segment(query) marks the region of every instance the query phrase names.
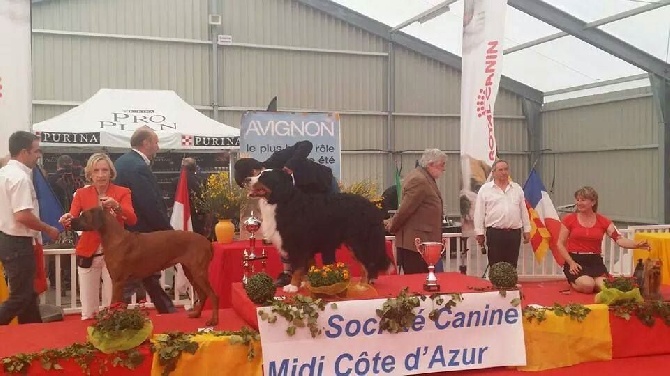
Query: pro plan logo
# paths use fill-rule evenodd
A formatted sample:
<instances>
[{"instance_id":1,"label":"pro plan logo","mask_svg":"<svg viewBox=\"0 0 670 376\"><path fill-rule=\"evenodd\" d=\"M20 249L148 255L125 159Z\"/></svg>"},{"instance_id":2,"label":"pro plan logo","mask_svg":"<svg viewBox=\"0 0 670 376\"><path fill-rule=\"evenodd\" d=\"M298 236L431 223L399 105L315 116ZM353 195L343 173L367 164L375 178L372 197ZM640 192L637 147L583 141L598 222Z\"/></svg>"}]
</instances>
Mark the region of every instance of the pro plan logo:
<instances>
[{"instance_id":1,"label":"pro plan logo","mask_svg":"<svg viewBox=\"0 0 670 376\"><path fill-rule=\"evenodd\" d=\"M44 131L35 133L40 137L40 141L45 143L62 144L73 144L96 145L100 145L100 132L70 133L72 132L51 132Z\"/></svg>"},{"instance_id":2,"label":"pro plan logo","mask_svg":"<svg viewBox=\"0 0 670 376\"><path fill-rule=\"evenodd\" d=\"M486 52L484 69L486 78L484 87L479 90L476 102L476 109L478 118L486 118L488 135L488 157L491 162L495 160L496 154L496 143L494 131L493 103L496 99L491 97L493 90L493 86L500 54L498 47L500 41L489 41Z\"/></svg>"}]
</instances>

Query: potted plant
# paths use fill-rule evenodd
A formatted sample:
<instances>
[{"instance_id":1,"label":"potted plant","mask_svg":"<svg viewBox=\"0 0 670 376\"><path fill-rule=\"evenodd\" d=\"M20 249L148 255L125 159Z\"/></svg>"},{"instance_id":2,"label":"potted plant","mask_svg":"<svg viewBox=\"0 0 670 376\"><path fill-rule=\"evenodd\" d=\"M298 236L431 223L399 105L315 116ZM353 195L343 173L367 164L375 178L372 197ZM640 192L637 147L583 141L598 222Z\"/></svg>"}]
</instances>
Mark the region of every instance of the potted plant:
<instances>
[{"instance_id":1,"label":"potted plant","mask_svg":"<svg viewBox=\"0 0 670 376\"><path fill-rule=\"evenodd\" d=\"M110 307L104 308L95 316L95 323L87 328L88 336L88 341L96 348L102 352L107 354L131 349L137 347L145 341L152 335L153 325L148 316L148 312L144 305L140 304L136 307L131 309L127 309L125 304L121 303L114 303Z\"/></svg>"},{"instance_id":2,"label":"potted plant","mask_svg":"<svg viewBox=\"0 0 670 376\"><path fill-rule=\"evenodd\" d=\"M331 298L335 296L342 298L346 296L347 289L350 282L350 273L346 265L340 262L335 264L325 265L320 268L315 266L311 266L307 274L308 284L308 288L313 296L317 298Z\"/></svg>"},{"instance_id":3,"label":"potted plant","mask_svg":"<svg viewBox=\"0 0 670 376\"><path fill-rule=\"evenodd\" d=\"M244 191L231 181L227 171L210 175L203 185L201 195L193 197L193 202L196 208L201 212L216 218L218 222L215 226L215 232L218 242L223 243L232 243L235 231L235 227L231 220L234 218L239 218L240 210L240 206L244 196Z\"/></svg>"},{"instance_id":4,"label":"potted plant","mask_svg":"<svg viewBox=\"0 0 670 376\"><path fill-rule=\"evenodd\" d=\"M616 277L609 275L604 282L604 286L598 294L596 294L595 301L597 303L610 305L623 304L635 302L639 303L644 301L636 281L634 277L628 277L620 276Z\"/></svg>"}]
</instances>

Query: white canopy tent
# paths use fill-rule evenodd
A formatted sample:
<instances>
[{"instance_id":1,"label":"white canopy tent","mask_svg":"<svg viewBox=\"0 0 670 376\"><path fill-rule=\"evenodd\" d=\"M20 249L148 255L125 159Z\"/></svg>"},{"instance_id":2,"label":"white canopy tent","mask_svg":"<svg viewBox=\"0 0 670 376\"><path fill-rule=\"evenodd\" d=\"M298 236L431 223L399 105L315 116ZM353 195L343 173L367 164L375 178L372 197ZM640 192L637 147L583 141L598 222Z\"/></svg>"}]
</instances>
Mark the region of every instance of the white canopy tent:
<instances>
[{"instance_id":1,"label":"white canopy tent","mask_svg":"<svg viewBox=\"0 0 670 376\"><path fill-rule=\"evenodd\" d=\"M239 129L218 122L201 113L180 98L174 91L156 90L101 89L84 103L58 116L33 125L33 132L40 136L42 149L46 152L83 152L92 151L122 152L130 149L130 137L136 129L142 126L149 126L158 134L161 151L207 152L239 149Z\"/></svg>"}]
</instances>

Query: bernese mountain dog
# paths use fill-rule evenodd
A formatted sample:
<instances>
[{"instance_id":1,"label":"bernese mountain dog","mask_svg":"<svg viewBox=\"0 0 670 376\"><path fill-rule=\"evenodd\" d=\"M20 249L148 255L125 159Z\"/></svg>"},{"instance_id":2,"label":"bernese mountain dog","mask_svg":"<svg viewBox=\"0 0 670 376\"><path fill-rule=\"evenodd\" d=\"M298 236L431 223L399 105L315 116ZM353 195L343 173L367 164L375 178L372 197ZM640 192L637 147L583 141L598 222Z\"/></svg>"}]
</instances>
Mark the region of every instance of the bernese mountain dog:
<instances>
[{"instance_id":1,"label":"bernese mountain dog","mask_svg":"<svg viewBox=\"0 0 670 376\"><path fill-rule=\"evenodd\" d=\"M393 266L385 248L385 234L383 222L383 212L367 199L361 196L347 193L327 194L305 194L294 186L293 177L282 170L264 170L257 176L248 178L249 196L260 198L259 202L262 218L261 227L264 235L289 261L293 270L291 284L284 286L284 292L297 292L307 269L313 262L314 255L319 252L334 251L344 243L349 248L355 259L362 267L361 284L369 283L376 278L380 272L390 271Z\"/></svg>"}]
</instances>

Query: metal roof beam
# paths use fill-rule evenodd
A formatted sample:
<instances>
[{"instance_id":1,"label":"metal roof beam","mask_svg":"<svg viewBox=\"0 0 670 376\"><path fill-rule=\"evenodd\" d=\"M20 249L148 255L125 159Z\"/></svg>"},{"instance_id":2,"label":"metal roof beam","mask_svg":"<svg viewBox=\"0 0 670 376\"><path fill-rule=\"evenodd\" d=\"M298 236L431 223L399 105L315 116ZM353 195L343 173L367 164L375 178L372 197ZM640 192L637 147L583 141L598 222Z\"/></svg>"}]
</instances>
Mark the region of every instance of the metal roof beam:
<instances>
[{"instance_id":1,"label":"metal roof beam","mask_svg":"<svg viewBox=\"0 0 670 376\"><path fill-rule=\"evenodd\" d=\"M391 28L391 32L395 32L400 30L416 22L424 23L449 11L450 9L450 4L459 1L457 0L448 0L436 5L414 17L403 22L395 27Z\"/></svg>"},{"instance_id":2,"label":"metal roof beam","mask_svg":"<svg viewBox=\"0 0 670 376\"><path fill-rule=\"evenodd\" d=\"M670 5L670 0L659 0L658 2L652 3L619 13L587 23L586 23L585 28L594 28L647 12L656 9L669 5ZM559 32L557 33L546 36L508 48L504 51L504 55L516 52L566 36L571 35L566 32Z\"/></svg>"},{"instance_id":3,"label":"metal roof beam","mask_svg":"<svg viewBox=\"0 0 670 376\"><path fill-rule=\"evenodd\" d=\"M393 43L443 63L451 67L460 71L462 68L462 62L460 57L445 50L402 32L391 32L391 27L329 0L294 0L300 3L339 19L388 41L392 39ZM536 89L502 75L499 87L512 92L522 97L538 103L543 103L544 96L541 90Z\"/></svg>"},{"instance_id":4,"label":"metal roof beam","mask_svg":"<svg viewBox=\"0 0 670 376\"><path fill-rule=\"evenodd\" d=\"M659 190L661 206L661 212L659 216L661 223L670 223L670 126L670 80L664 79L653 74L649 75L653 93L654 105L658 112L659 125L658 129L659 151L659 161L662 161L658 165L660 177L662 177L660 189Z\"/></svg>"},{"instance_id":5,"label":"metal roof beam","mask_svg":"<svg viewBox=\"0 0 670 376\"><path fill-rule=\"evenodd\" d=\"M646 71L657 75L665 79L670 79L670 65L662 60L597 28L586 28L585 22L540 0L508 0L508 4L521 11L546 23L572 35L606 52Z\"/></svg>"},{"instance_id":6,"label":"metal roof beam","mask_svg":"<svg viewBox=\"0 0 670 376\"><path fill-rule=\"evenodd\" d=\"M604 86L622 83L642 80L647 78L650 76L646 73L641 74L622 77L614 79L608 80L599 81L587 84L569 87L545 92L545 96L550 96L583 90L596 88Z\"/></svg>"}]
</instances>

